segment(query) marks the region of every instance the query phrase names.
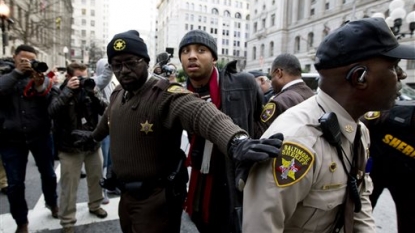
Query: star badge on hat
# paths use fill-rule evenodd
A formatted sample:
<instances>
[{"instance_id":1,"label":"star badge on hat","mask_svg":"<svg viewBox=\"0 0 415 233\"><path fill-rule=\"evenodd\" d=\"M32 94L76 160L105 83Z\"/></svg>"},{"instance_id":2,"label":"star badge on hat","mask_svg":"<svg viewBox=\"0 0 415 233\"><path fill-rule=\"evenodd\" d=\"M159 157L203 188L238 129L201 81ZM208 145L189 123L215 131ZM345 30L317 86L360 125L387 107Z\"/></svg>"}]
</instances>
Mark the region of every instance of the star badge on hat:
<instances>
[{"instance_id":1,"label":"star badge on hat","mask_svg":"<svg viewBox=\"0 0 415 233\"><path fill-rule=\"evenodd\" d=\"M149 132L153 132L152 128L153 124L150 124L147 119L145 123L140 123L141 125L141 130L139 131L145 132L147 135Z\"/></svg>"},{"instance_id":2,"label":"star badge on hat","mask_svg":"<svg viewBox=\"0 0 415 233\"><path fill-rule=\"evenodd\" d=\"M115 40L113 45L114 49L114 50L119 51L120 51L124 50L126 46L126 42L122 39L118 39L116 40Z\"/></svg>"}]
</instances>

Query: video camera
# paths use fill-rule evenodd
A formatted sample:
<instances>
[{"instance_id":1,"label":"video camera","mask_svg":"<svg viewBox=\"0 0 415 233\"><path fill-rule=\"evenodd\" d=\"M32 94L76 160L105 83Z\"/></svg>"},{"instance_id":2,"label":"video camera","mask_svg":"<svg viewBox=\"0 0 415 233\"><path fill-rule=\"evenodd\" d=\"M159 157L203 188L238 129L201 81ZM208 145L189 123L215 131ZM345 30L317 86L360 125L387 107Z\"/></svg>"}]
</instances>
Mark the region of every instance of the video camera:
<instances>
[{"instance_id":1,"label":"video camera","mask_svg":"<svg viewBox=\"0 0 415 233\"><path fill-rule=\"evenodd\" d=\"M96 84L95 83L94 79L90 78L85 78L81 76L78 76L79 84L80 82L79 86L80 88L84 88L87 92L93 92Z\"/></svg>"},{"instance_id":2,"label":"video camera","mask_svg":"<svg viewBox=\"0 0 415 233\"><path fill-rule=\"evenodd\" d=\"M161 52L163 53L158 54L156 58L156 62L157 64L161 69L161 76L168 78L171 74L176 72L176 69L172 68L166 64L170 63L169 62L172 55L166 52Z\"/></svg>"},{"instance_id":3,"label":"video camera","mask_svg":"<svg viewBox=\"0 0 415 233\"><path fill-rule=\"evenodd\" d=\"M31 66L36 72L41 73L46 72L48 70L48 66L45 62L41 62L36 60L31 60L30 62Z\"/></svg>"}]
</instances>

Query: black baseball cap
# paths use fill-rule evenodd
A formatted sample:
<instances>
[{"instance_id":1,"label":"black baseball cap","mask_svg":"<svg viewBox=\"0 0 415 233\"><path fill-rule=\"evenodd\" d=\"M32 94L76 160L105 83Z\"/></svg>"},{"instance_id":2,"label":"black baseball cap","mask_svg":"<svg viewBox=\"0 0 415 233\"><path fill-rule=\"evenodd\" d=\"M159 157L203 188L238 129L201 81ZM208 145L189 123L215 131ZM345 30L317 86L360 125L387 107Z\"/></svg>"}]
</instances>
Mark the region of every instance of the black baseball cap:
<instances>
[{"instance_id":1,"label":"black baseball cap","mask_svg":"<svg viewBox=\"0 0 415 233\"><path fill-rule=\"evenodd\" d=\"M266 76L267 75L260 71L247 71L251 74L254 75L255 78L262 76Z\"/></svg>"},{"instance_id":2,"label":"black baseball cap","mask_svg":"<svg viewBox=\"0 0 415 233\"><path fill-rule=\"evenodd\" d=\"M348 22L328 35L324 39L317 49L316 56L315 67L317 70L324 69L328 69L345 66L350 64L377 56L383 56L400 59L415 59L415 46L403 45L398 42L395 36L383 18L364 18L364 19Z\"/></svg>"}]
</instances>

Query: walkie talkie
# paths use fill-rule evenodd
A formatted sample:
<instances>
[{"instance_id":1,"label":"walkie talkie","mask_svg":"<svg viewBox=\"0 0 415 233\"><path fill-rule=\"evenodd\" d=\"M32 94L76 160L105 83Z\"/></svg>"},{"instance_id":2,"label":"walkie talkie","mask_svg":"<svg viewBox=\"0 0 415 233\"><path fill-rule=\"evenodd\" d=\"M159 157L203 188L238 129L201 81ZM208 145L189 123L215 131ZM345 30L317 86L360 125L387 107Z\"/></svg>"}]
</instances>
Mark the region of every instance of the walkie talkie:
<instances>
[{"instance_id":1,"label":"walkie talkie","mask_svg":"<svg viewBox=\"0 0 415 233\"><path fill-rule=\"evenodd\" d=\"M341 133L340 128L336 114L332 112L328 112L330 113L324 113L322 117L319 120L320 125L323 133L323 136L331 145L336 146L340 146L341 144Z\"/></svg>"}]
</instances>

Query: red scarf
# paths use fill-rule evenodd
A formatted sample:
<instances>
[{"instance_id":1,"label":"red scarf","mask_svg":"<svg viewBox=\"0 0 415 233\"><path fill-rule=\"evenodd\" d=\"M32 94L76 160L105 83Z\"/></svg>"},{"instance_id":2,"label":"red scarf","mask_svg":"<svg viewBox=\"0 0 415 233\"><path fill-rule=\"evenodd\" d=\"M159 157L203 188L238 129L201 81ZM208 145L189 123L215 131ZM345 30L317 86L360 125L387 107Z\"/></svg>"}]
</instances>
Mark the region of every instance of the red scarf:
<instances>
[{"instance_id":1,"label":"red scarf","mask_svg":"<svg viewBox=\"0 0 415 233\"><path fill-rule=\"evenodd\" d=\"M189 188L187 199L185 203L185 209L191 217L192 216L193 210L193 203L195 199L197 184L201 179L205 175L206 181L202 189L203 197L203 203L201 209L202 217L204 222L207 223L209 222L209 211L211 196L213 179L212 174L201 174L199 169L192 168L190 177ZM214 67L211 77L209 81L209 90L211 99L213 104L220 110L221 100L220 91L218 81L218 70ZM191 140L189 152L186 162L186 166L192 166L191 155L193 147L198 136L193 135ZM186 88L194 93L194 89L189 82Z\"/></svg>"}]
</instances>

